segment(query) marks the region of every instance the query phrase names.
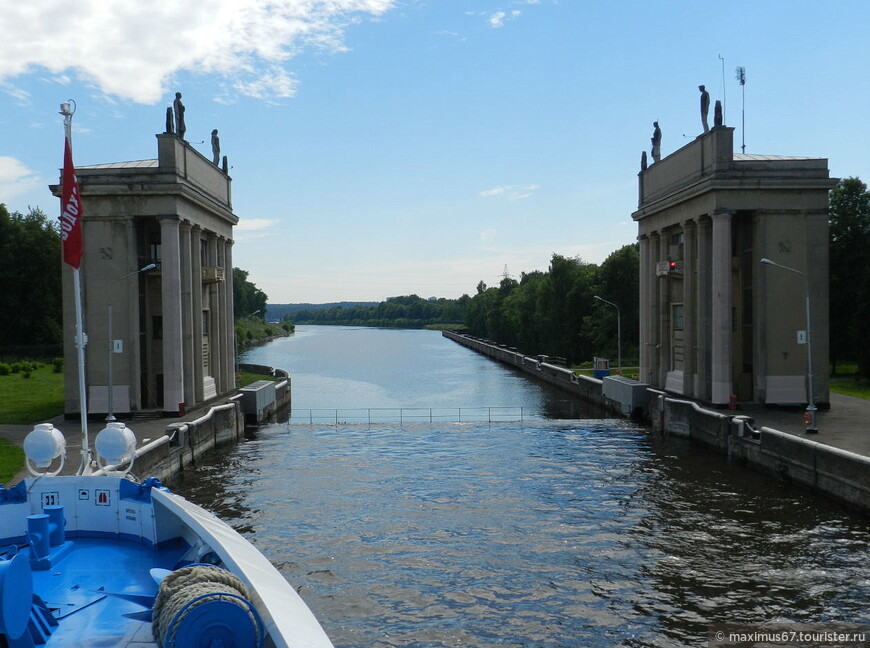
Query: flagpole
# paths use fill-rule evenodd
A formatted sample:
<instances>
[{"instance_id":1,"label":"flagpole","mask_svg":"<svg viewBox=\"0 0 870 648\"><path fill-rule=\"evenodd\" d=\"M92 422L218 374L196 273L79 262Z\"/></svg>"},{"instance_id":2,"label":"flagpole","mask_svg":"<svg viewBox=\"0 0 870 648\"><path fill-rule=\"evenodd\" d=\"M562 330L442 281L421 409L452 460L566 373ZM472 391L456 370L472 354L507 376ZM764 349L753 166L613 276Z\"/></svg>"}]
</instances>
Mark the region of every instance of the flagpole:
<instances>
[{"instance_id":1,"label":"flagpole","mask_svg":"<svg viewBox=\"0 0 870 648\"><path fill-rule=\"evenodd\" d=\"M77 353L79 402L82 440L81 457L81 463L76 475L84 475L91 474L90 461L90 453L87 418L87 406L85 356L86 337L83 325L83 313L81 292L80 270L77 263L73 268L74 299L76 320L76 343ZM72 119L75 109L70 110L70 103L75 103L71 101L62 103L60 113L64 118L64 128L67 148L71 151L71 131ZM67 209L65 203L61 210ZM65 156L65 167L67 161Z\"/></svg>"}]
</instances>

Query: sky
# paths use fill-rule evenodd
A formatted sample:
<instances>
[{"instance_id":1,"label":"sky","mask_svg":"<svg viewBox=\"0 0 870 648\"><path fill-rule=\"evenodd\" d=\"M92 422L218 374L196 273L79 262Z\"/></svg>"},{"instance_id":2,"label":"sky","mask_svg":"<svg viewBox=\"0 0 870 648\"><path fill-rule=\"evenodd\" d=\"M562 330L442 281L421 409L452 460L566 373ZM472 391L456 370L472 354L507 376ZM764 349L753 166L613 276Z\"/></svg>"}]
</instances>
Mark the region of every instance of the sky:
<instances>
[{"instance_id":1,"label":"sky","mask_svg":"<svg viewBox=\"0 0 870 648\"><path fill-rule=\"evenodd\" d=\"M475 292L479 281L496 286L503 276L547 269L553 253L599 264L611 253L636 240L637 174L656 119L661 124L663 157L688 143L701 132L698 84L724 103L726 125L735 127L735 149L745 142L747 153L829 158L831 176L870 179L870 4L864 0L731 0L720 4L693 0L167 0L42 0L31 2L0 1L0 200L12 212L38 207L55 216L60 206L46 186L58 181L64 146L59 103L74 99L73 152L77 166L156 158L156 135L164 130L166 109L180 90L186 107L187 141L211 159L210 132L217 127L233 181L233 210L239 218L232 260L274 303L376 301L399 295L454 298ZM738 65L746 69L745 87L735 80Z\"/></svg>"}]
</instances>

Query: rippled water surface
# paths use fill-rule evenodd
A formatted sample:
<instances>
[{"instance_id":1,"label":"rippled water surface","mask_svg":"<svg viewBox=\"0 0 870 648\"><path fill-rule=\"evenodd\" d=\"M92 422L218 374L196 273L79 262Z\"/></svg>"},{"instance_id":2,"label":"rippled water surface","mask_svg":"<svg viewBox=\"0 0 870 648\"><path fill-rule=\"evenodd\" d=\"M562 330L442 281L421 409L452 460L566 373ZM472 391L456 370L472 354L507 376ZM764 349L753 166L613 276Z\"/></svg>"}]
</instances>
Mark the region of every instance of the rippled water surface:
<instances>
[{"instance_id":1,"label":"rippled water surface","mask_svg":"<svg viewBox=\"0 0 870 648\"><path fill-rule=\"evenodd\" d=\"M588 420L485 424L274 425L261 429L255 439L212 454L174 488L222 516L255 543L298 588L338 648L406 647L505 647L706 646L706 627L713 622L750 623L771 620L868 622L870 522L829 502L728 463L726 459L680 441L655 438L644 429L618 420ZM245 360L289 369L293 377L293 407L421 407L522 404L529 415L544 419L559 409L562 396L430 332L305 327L295 336L247 353Z\"/></svg>"},{"instance_id":2,"label":"rippled water surface","mask_svg":"<svg viewBox=\"0 0 870 648\"><path fill-rule=\"evenodd\" d=\"M357 426L275 426L185 478L179 489L223 516L247 536L295 583L337 646L703 646L710 622L758 622L771 619L869 621L868 522L818 499L728 465L722 459L680 444L655 446L643 429L614 421L583 421L572 424Z\"/></svg>"}]
</instances>

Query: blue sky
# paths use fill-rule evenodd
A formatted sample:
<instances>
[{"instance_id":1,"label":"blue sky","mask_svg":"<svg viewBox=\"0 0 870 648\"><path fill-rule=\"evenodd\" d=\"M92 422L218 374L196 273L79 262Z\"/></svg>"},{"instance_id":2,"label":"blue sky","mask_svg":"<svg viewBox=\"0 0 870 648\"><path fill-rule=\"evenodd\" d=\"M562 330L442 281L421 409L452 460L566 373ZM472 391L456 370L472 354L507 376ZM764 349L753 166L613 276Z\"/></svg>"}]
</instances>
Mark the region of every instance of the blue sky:
<instances>
[{"instance_id":1,"label":"blue sky","mask_svg":"<svg viewBox=\"0 0 870 648\"><path fill-rule=\"evenodd\" d=\"M697 86L704 82L713 100L725 98L725 125L736 126L735 143L740 146L742 99L734 68L746 67L746 153L828 157L832 176L870 178L870 73L870 2L742 1L426 0L226 0L129 2L125 0L43 0L4 8L0 36L0 201L13 211L36 205L53 216L59 207L46 188L59 177L63 132L58 103L75 99L73 150L77 165L156 158L155 134L163 131L165 110L178 90L185 98L188 141L210 158L210 131L218 127L233 179L233 208L240 218L233 259L275 303L381 299L400 294L446 297L473 294L479 280L495 286L507 265L510 275L547 268L553 252L595 263L636 237L637 171L657 118L663 131L662 154L673 152L700 132Z\"/></svg>"}]
</instances>

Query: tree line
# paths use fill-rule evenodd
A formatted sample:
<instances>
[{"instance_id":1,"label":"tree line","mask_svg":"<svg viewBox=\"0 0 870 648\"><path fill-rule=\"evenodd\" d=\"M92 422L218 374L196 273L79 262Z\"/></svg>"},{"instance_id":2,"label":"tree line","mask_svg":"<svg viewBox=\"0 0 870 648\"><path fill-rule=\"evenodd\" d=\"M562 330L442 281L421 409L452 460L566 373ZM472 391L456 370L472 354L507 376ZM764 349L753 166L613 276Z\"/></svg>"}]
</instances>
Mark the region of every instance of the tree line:
<instances>
[{"instance_id":1,"label":"tree line","mask_svg":"<svg viewBox=\"0 0 870 648\"><path fill-rule=\"evenodd\" d=\"M856 177L848 177L840 180L830 194L829 221L830 225L829 274L830 359L835 374L839 364L849 361L857 362L857 375L870 379L870 345L867 341L867 324L870 319L870 195L866 184Z\"/></svg>"},{"instance_id":2,"label":"tree line","mask_svg":"<svg viewBox=\"0 0 870 648\"><path fill-rule=\"evenodd\" d=\"M504 277L497 287L488 287L482 282L468 305L465 321L471 334L514 347L525 353L554 355L565 358L570 364L591 360L595 356L617 358L617 327L621 324L622 358L637 358L639 333L638 324L639 295L638 288L639 255L637 245L629 244L612 253L600 266L556 254L552 256L548 270L521 274L519 281Z\"/></svg>"},{"instance_id":3,"label":"tree line","mask_svg":"<svg viewBox=\"0 0 870 648\"><path fill-rule=\"evenodd\" d=\"M37 350L36 356L51 357L61 354L62 334L61 240L56 219L49 219L40 208L30 208L27 213L9 212L4 204L0 203L0 348L10 355L29 355L21 350L25 347Z\"/></svg>"},{"instance_id":4,"label":"tree line","mask_svg":"<svg viewBox=\"0 0 870 648\"><path fill-rule=\"evenodd\" d=\"M600 266L554 254L548 270L523 273L519 280L504 278L498 286L489 287L481 281L473 298L467 294L457 299L423 299L416 295L393 297L375 305L302 310L285 316L297 324L319 324L418 328L435 325L462 324L473 335L511 346L530 354L545 353L566 358L570 362L580 362L598 355L616 358L618 349L616 334L619 317L622 330L622 351L624 357L637 357L638 323L638 248L632 243L611 254ZM619 311L602 301L594 299L596 295L619 307Z\"/></svg>"},{"instance_id":5,"label":"tree line","mask_svg":"<svg viewBox=\"0 0 870 648\"><path fill-rule=\"evenodd\" d=\"M297 324L319 324L408 328L419 328L440 324L462 323L464 319L465 308L471 297L465 296L457 300L445 299L423 299L416 295L410 295L389 298L381 303L368 305L364 304L349 306L336 305L330 308L320 309L302 309L284 316Z\"/></svg>"}]
</instances>

